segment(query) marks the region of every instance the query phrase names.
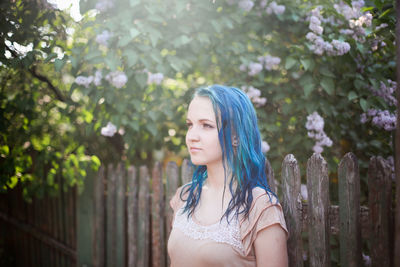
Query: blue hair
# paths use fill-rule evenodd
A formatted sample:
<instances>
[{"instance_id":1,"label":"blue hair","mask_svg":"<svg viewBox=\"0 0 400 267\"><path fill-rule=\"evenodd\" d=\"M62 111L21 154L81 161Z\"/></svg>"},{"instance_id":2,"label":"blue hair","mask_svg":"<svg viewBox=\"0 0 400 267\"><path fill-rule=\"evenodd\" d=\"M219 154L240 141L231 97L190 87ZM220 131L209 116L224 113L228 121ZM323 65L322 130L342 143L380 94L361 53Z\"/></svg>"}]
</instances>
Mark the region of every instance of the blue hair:
<instances>
[{"instance_id":1,"label":"blue hair","mask_svg":"<svg viewBox=\"0 0 400 267\"><path fill-rule=\"evenodd\" d=\"M228 221L232 212L237 216L242 213L247 219L253 199L252 189L256 187L260 187L266 191L271 201L271 195L276 196L271 190L268 184L265 169L265 163L266 159L261 150L261 144L262 142L258 126L256 112L248 96L243 92L237 88L218 85L214 85L197 89L193 97L207 97L211 100L217 120L218 137L222 152L222 161L224 165L225 175L225 182L230 179L229 187L232 197L224 214L221 219L225 216ZM192 182L184 186L180 197L187 194L186 204L183 212L188 212L188 216L192 215L199 202L203 184L207 177L207 167L203 165L196 166L192 178ZM232 138L234 135L238 142L237 146L232 146ZM226 176L231 173L231 177ZM234 185L236 181L237 186Z\"/></svg>"}]
</instances>

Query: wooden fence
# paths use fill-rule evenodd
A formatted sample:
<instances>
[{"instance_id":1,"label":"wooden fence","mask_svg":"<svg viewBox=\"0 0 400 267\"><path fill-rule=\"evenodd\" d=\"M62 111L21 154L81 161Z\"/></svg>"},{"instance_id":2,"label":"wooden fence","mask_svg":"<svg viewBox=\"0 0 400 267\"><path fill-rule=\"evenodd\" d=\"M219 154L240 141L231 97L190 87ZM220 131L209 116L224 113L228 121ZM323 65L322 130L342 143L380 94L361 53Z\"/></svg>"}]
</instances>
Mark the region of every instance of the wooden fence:
<instances>
[{"instance_id":1,"label":"wooden fence","mask_svg":"<svg viewBox=\"0 0 400 267\"><path fill-rule=\"evenodd\" d=\"M178 186L189 181L193 170L186 159L180 168L172 161L164 168L157 162L151 172L144 166L137 168L132 166L127 169L122 165L102 167L95 179L87 179L83 194L77 195L75 215L64 219L76 220L76 227L68 232L76 234L67 247L49 242L30 233L28 225L21 233L19 225L20 217L4 213L4 209L0 209L0 226L6 225L16 233L12 242L16 247L24 243L22 232L50 247L45 253L38 254L36 245L24 246L24 257L36 257L39 264L24 264L26 260L14 266L168 266L166 244L171 226L172 212L168 203ZM329 196L329 182L327 164L320 155L315 154L308 160L306 173L308 197L308 201L303 201L300 192L301 183L299 166L293 155L287 155L283 162L279 189L281 201L290 235L288 242L288 253L291 266L331 266L330 239L333 234L340 240L340 266L363 266L361 250L363 242L369 242L371 262L373 266L391 266L393 240L392 239L393 220L392 205L392 181L390 177L390 170L382 158L372 158L369 165L368 176L368 207L360 206L360 182L357 159L350 153L345 155L338 166L339 196L339 206L330 205ZM59 264L57 260L52 264L43 264L51 258L55 258L54 253L69 255L70 264ZM49 206L44 206L42 212L50 223L55 214L48 213ZM273 171L268 167L271 187L276 188ZM74 227L74 222L68 226Z\"/></svg>"}]
</instances>

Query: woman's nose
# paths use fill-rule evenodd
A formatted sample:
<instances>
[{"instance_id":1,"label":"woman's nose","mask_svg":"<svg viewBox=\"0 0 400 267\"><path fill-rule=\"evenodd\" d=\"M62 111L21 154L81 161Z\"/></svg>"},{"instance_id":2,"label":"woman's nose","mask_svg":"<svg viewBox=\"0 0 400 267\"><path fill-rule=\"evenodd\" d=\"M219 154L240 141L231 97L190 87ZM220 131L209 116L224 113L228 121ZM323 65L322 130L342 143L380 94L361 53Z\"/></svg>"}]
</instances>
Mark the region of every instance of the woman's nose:
<instances>
[{"instance_id":1,"label":"woman's nose","mask_svg":"<svg viewBox=\"0 0 400 267\"><path fill-rule=\"evenodd\" d=\"M188 129L186 136L187 140L190 141L198 141L199 139L199 135L197 129L194 127L190 128L192 129Z\"/></svg>"}]
</instances>

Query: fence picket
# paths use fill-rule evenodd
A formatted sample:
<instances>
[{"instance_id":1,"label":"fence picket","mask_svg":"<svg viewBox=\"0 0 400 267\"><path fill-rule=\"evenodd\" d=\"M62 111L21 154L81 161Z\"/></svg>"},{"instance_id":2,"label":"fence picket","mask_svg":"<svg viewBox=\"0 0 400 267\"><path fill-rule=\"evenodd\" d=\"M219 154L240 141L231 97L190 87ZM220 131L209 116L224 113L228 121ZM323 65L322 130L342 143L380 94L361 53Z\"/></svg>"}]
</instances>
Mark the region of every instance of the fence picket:
<instances>
[{"instance_id":1,"label":"fence picket","mask_svg":"<svg viewBox=\"0 0 400 267\"><path fill-rule=\"evenodd\" d=\"M115 239L116 245L116 265L113 266L125 266L125 232L124 234L125 226L125 203L126 173L125 168L123 164L119 163L117 167L116 186L116 196L115 211L116 231L115 235L116 241Z\"/></svg>"},{"instance_id":2,"label":"fence picket","mask_svg":"<svg viewBox=\"0 0 400 267\"><path fill-rule=\"evenodd\" d=\"M138 204L138 200L137 196L138 192L138 187L136 171L138 170L133 166L128 167L127 186L127 244L128 261L127 266L132 267L137 266L137 220L138 212L137 214Z\"/></svg>"},{"instance_id":3,"label":"fence picket","mask_svg":"<svg viewBox=\"0 0 400 267\"><path fill-rule=\"evenodd\" d=\"M356 267L361 266L361 238L360 215L360 184L358 164L356 157L353 153L347 153L341 161L338 168L339 192L339 206L340 234L340 262L342 267Z\"/></svg>"},{"instance_id":4,"label":"fence picket","mask_svg":"<svg viewBox=\"0 0 400 267\"><path fill-rule=\"evenodd\" d=\"M193 167L188 159L184 159L182 163L181 172L181 176L182 184L184 184L188 183L192 180L193 170L194 172Z\"/></svg>"},{"instance_id":5,"label":"fence picket","mask_svg":"<svg viewBox=\"0 0 400 267\"><path fill-rule=\"evenodd\" d=\"M164 191L162 177L162 167L160 163L156 162L153 169L152 174L152 266L157 267L165 267L165 246L164 225L165 221L164 214Z\"/></svg>"},{"instance_id":6,"label":"fence picket","mask_svg":"<svg viewBox=\"0 0 400 267\"><path fill-rule=\"evenodd\" d=\"M139 199L138 228L138 266L149 267L149 246L150 242L149 237L149 232L150 228L149 223L149 180L150 182L148 170L146 166L140 166L139 193Z\"/></svg>"},{"instance_id":7,"label":"fence picket","mask_svg":"<svg viewBox=\"0 0 400 267\"><path fill-rule=\"evenodd\" d=\"M110 164L108 168L107 187L106 212L107 216L106 227L106 266L116 266L116 208L115 210L116 202L116 192L117 168L111 165Z\"/></svg>"},{"instance_id":8,"label":"fence picket","mask_svg":"<svg viewBox=\"0 0 400 267\"><path fill-rule=\"evenodd\" d=\"M318 267L322 266L326 267L330 266L330 242L329 237L330 233L329 220L329 184L327 164L320 154L315 154L308 160L307 167L307 179L308 201L309 244L310 266L313 267Z\"/></svg>"},{"instance_id":9,"label":"fence picket","mask_svg":"<svg viewBox=\"0 0 400 267\"><path fill-rule=\"evenodd\" d=\"M371 255L371 266L391 266L391 258L392 244L391 239L392 235L391 226L391 205L392 191L390 174L390 170L382 157L372 157L369 164L368 177L369 197L368 202L369 202L371 230L370 233Z\"/></svg>"},{"instance_id":10,"label":"fence picket","mask_svg":"<svg viewBox=\"0 0 400 267\"><path fill-rule=\"evenodd\" d=\"M104 247L105 241L104 228L105 224L104 219L104 207L105 201L104 196L104 184L106 176L106 168L103 166L101 166L98 172L98 175L94 181L93 189L94 193L94 216L93 235L93 239L92 243L93 247L93 267L104 267L104 260L105 252Z\"/></svg>"},{"instance_id":11,"label":"fence picket","mask_svg":"<svg viewBox=\"0 0 400 267\"><path fill-rule=\"evenodd\" d=\"M265 164L266 174L267 178L267 182L270 188L273 192L277 194L278 193L278 189L276 185L275 179L274 172L270 163L268 159L266 159Z\"/></svg>"},{"instance_id":12,"label":"fence picket","mask_svg":"<svg viewBox=\"0 0 400 267\"><path fill-rule=\"evenodd\" d=\"M289 153L285 158L282 164L282 195L283 209L289 233L289 237L287 245L288 247L289 265L293 267L303 267L303 251L301 231L302 227L302 223L301 219L302 213L302 207L300 191L301 180L299 167L297 161L293 155Z\"/></svg>"}]
</instances>

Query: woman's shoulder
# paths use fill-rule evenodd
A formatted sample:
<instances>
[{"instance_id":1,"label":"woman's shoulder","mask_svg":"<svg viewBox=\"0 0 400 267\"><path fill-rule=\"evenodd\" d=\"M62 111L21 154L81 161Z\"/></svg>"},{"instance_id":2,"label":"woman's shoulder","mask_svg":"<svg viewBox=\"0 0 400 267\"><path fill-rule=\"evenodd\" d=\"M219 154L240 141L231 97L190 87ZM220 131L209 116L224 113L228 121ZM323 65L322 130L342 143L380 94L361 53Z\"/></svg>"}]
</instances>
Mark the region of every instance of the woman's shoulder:
<instances>
[{"instance_id":1,"label":"woman's shoulder","mask_svg":"<svg viewBox=\"0 0 400 267\"><path fill-rule=\"evenodd\" d=\"M175 193L171 199L169 203L171 207L174 211L175 212L184 205L185 201L184 202L185 195L188 193L182 191L191 183L187 183L177 188L176 192ZM181 193L183 192L183 194Z\"/></svg>"},{"instance_id":2,"label":"woman's shoulder","mask_svg":"<svg viewBox=\"0 0 400 267\"><path fill-rule=\"evenodd\" d=\"M252 208L256 205L266 208L273 205L278 205L280 206L278 199L274 194L260 187L254 187L252 190L252 194L253 198L252 202L251 207Z\"/></svg>"}]
</instances>

